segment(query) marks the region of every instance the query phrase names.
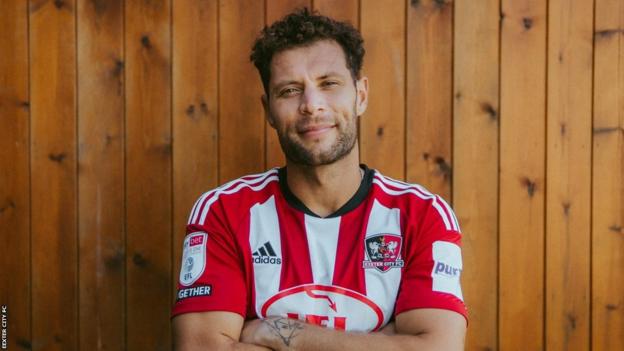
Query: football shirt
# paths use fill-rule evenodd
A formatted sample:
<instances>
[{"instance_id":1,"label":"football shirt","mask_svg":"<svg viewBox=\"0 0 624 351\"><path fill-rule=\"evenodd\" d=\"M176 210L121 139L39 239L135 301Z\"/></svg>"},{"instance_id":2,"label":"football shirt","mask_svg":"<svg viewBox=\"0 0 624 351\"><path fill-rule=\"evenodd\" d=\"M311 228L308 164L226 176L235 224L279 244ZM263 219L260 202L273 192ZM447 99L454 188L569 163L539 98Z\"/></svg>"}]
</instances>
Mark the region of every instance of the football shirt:
<instances>
[{"instance_id":1,"label":"football shirt","mask_svg":"<svg viewBox=\"0 0 624 351\"><path fill-rule=\"evenodd\" d=\"M288 188L286 180L287 168L272 169L264 173L242 177L206 193L198 199L190 214L184 246L177 299L171 314L206 311L232 311L248 319L272 316L285 316L336 329L370 331L380 329L398 313L417 308L435 308L451 310L467 316L460 285L462 266L459 225L453 211L443 199L418 185L395 180L363 165L364 173L359 189L345 205L329 216L321 218L308 209Z\"/></svg>"}]
</instances>

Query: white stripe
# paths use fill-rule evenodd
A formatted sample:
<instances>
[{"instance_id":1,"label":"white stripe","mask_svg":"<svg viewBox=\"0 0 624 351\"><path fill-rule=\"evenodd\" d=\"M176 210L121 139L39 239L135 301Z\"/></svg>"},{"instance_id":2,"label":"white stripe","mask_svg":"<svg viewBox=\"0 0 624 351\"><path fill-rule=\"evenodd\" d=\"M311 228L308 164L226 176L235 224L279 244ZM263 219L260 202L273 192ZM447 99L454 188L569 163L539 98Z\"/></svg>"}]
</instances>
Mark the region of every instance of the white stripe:
<instances>
[{"instance_id":1,"label":"white stripe","mask_svg":"<svg viewBox=\"0 0 624 351\"><path fill-rule=\"evenodd\" d=\"M261 173L244 176L228 182L224 184L201 195L194 205L192 209L188 220L188 224L195 223L199 214L199 210L207 197L216 192L220 190L229 188L234 184L238 182L245 182L249 183L254 182L261 178L266 177L279 171L275 168L268 171ZM252 178L250 179L243 179L245 178Z\"/></svg>"},{"instance_id":2,"label":"white stripe","mask_svg":"<svg viewBox=\"0 0 624 351\"><path fill-rule=\"evenodd\" d=\"M223 195L232 194L237 192L241 189L246 187L252 189L250 190L257 191L263 189L268 184L279 179L277 175L273 175L264 179L264 181L258 185L253 186L253 182L257 182L257 180L247 181L243 181L235 187L231 189L217 191L214 196L207 200L206 204L203 209L199 221L200 224L203 225L208 214L211 205L218 200L219 196Z\"/></svg>"},{"instance_id":3,"label":"white stripe","mask_svg":"<svg viewBox=\"0 0 624 351\"><path fill-rule=\"evenodd\" d=\"M208 192L204 194L196 204L196 207L193 211L193 218L192 222L196 222L198 218L199 211L206 198L218 191L228 189L233 185L239 182L244 182L251 183L264 178L273 174L277 173L277 169L274 168L266 172L244 176L226 183L219 187ZM248 177L250 179L244 179Z\"/></svg>"},{"instance_id":4,"label":"white stripe","mask_svg":"<svg viewBox=\"0 0 624 351\"><path fill-rule=\"evenodd\" d=\"M451 214L452 220L454 224L455 229L457 232L461 232L459 225L459 223L454 212L451 207L442 197L438 196L437 197L442 203L450 214Z\"/></svg>"},{"instance_id":5,"label":"white stripe","mask_svg":"<svg viewBox=\"0 0 624 351\"><path fill-rule=\"evenodd\" d=\"M375 301L384 313L384 326L392 315L401 279L401 268L392 268L385 272L381 272L374 268L366 268L365 273L366 295L373 301ZM369 220L366 232L366 237L373 236L379 234L390 234L401 235L400 224L400 209L396 208L391 209L382 205L375 199L369 216ZM365 246L364 249L364 257L368 258Z\"/></svg>"},{"instance_id":6,"label":"white stripe","mask_svg":"<svg viewBox=\"0 0 624 351\"><path fill-rule=\"evenodd\" d=\"M384 191L390 195L401 195L410 193L415 195L423 199L433 199L432 204L437 211L441 217L444 223L446 230L454 230L453 227L449 221L448 217L444 211L434 197L426 197L422 194L412 188L402 190L398 191L387 188L385 184L379 179L374 179L373 182L381 187L383 191Z\"/></svg>"},{"instance_id":7,"label":"white stripe","mask_svg":"<svg viewBox=\"0 0 624 351\"><path fill-rule=\"evenodd\" d=\"M282 259L281 240L279 223L275 201L275 197L271 196L265 203L254 205L250 210L250 222L249 243L252 252L262 247L268 241L272 247L278 258ZM255 290L256 294L255 299L255 306L257 315L261 316L261 308L265 301L279 291L281 270L281 264L253 263L254 273Z\"/></svg>"},{"instance_id":8,"label":"white stripe","mask_svg":"<svg viewBox=\"0 0 624 351\"><path fill-rule=\"evenodd\" d=\"M313 280L315 284L332 285L335 263L340 224L340 217L326 218L320 218L305 214L305 225L309 251Z\"/></svg>"},{"instance_id":9,"label":"white stripe","mask_svg":"<svg viewBox=\"0 0 624 351\"><path fill-rule=\"evenodd\" d=\"M447 202L439 196L433 194L419 184L411 184L407 183L387 177L386 177L379 173L377 173L380 177L381 180L390 185L403 189L415 188L422 193L421 198L432 199L437 202L439 200L441 204L451 216L450 221L454 230L460 233L459 223L456 217L454 212ZM448 217L445 212L443 216Z\"/></svg>"}]
</instances>

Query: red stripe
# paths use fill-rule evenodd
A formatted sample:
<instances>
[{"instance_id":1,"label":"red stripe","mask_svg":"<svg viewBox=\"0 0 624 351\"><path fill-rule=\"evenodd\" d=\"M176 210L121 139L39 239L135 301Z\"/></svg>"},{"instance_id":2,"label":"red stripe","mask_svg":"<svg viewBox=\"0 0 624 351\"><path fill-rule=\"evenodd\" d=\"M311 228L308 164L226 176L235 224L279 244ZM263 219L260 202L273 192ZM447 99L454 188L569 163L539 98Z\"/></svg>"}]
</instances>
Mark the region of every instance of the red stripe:
<instances>
[{"instance_id":1,"label":"red stripe","mask_svg":"<svg viewBox=\"0 0 624 351\"><path fill-rule=\"evenodd\" d=\"M389 184L389 181L378 176L378 179L385 185L392 188L397 191L413 190L426 199L423 200L430 200L439 204L441 208L449 222L450 228L452 230L454 230L455 222L454 218L445 202L437 195L431 194L433 193L428 193L415 186L411 186L405 183L406 188L399 188L395 185Z\"/></svg>"},{"instance_id":2,"label":"red stripe","mask_svg":"<svg viewBox=\"0 0 624 351\"><path fill-rule=\"evenodd\" d=\"M368 201L342 216L340 225L335 264L334 273L332 284L356 291L362 294L366 294L365 273L361 266L364 259L364 248L365 250L364 238L373 201Z\"/></svg>"},{"instance_id":3,"label":"red stripe","mask_svg":"<svg viewBox=\"0 0 624 351\"><path fill-rule=\"evenodd\" d=\"M304 213L298 211L287 204L281 192L276 194L276 207L278 211L278 217L280 229L280 236L282 252L282 267L279 290L283 290L300 284L313 283L313 277L311 268L308 244L305 228Z\"/></svg>"}]
</instances>

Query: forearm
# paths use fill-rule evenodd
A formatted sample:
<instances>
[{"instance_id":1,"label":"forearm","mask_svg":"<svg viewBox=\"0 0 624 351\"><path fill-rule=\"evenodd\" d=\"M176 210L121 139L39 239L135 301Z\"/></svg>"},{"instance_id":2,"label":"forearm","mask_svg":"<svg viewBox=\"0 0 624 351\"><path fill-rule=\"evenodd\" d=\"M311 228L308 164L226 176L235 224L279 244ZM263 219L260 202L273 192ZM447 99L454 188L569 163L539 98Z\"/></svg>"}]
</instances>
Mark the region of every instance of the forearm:
<instances>
[{"instance_id":1,"label":"forearm","mask_svg":"<svg viewBox=\"0 0 624 351\"><path fill-rule=\"evenodd\" d=\"M250 343L240 340L240 332L244 322L242 316L229 312L208 312L204 313L190 313L181 315L174 318L172 324L173 330L174 350L179 351L204 351L213 350L236 351L270 351L271 349L267 347Z\"/></svg>"},{"instance_id":2,"label":"forearm","mask_svg":"<svg viewBox=\"0 0 624 351\"><path fill-rule=\"evenodd\" d=\"M206 340L202 341L194 340L189 340L185 342L177 340L174 350L179 351L206 351L210 350L229 351L273 351L270 348L254 344L239 342L228 338L219 340Z\"/></svg>"},{"instance_id":3,"label":"forearm","mask_svg":"<svg viewBox=\"0 0 624 351\"><path fill-rule=\"evenodd\" d=\"M254 344L245 343L241 342L233 342L233 343L222 348L216 348L210 347L203 349L207 351L210 350L236 351L273 351L270 348Z\"/></svg>"},{"instance_id":4,"label":"forearm","mask_svg":"<svg viewBox=\"0 0 624 351\"><path fill-rule=\"evenodd\" d=\"M442 350L446 351L463 349L440 337L427 333L422 333L415 335L403 335L399 334L389 335L382 333L372 333L346 332L317 326L300 321L283 319L271 319L263 321L264 325L272 332L264 334L266 339L259 343L265 345L275 350L287 350L310 351L316 350L339 351L360 351L368 349L379 349L392 351L397 350Z\"/></svg>"}]
</instances>

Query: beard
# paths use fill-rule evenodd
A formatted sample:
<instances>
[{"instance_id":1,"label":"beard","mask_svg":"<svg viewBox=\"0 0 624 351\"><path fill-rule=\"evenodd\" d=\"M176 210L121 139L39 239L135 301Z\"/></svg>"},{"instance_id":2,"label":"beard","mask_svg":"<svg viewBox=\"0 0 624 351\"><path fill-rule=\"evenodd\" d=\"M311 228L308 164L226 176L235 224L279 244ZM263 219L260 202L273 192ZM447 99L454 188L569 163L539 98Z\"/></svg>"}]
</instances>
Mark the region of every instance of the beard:
<instances>
[{"instance_id":1,"label":"beard","mask_svg":"<svg viewBox=\"0 0 624 351\"><path fill-rule=\"evenodd\" d=\"M355 145L357 138L357 127L355 122L356 110L354 105L352 115L347 118L347 122L344 124L342 129L337 129L338 135L332 145L327 149L316 152L306 147L299 141L289 137L287 133L277 130L279 141L286 158L293 163L305 166L317 166L331 164L343 158L351 152Z\"/></svg>"}]
</instances>

